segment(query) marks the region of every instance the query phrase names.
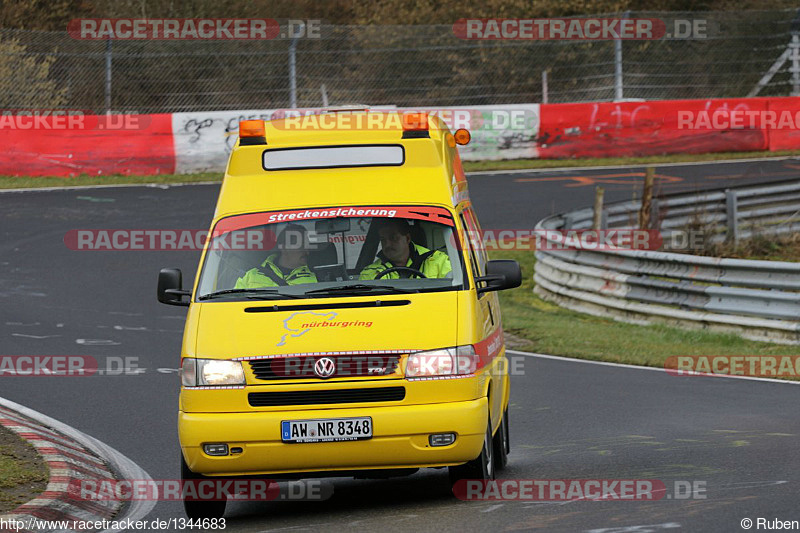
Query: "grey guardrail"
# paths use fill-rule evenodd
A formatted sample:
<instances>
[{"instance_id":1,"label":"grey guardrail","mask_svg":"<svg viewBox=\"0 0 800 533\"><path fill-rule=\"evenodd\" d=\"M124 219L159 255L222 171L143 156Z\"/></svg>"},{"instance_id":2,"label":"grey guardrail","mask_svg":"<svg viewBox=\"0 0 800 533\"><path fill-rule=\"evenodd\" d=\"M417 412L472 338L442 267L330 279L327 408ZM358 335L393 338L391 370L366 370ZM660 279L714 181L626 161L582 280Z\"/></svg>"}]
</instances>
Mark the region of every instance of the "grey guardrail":
<instances>
[{"instance_id":1,"label":"grey guardrail","mask_svg":"<svg viewBox=\"0 0 800 533\"><path fill-rule=\"evenodd\" d=\"M701 227L709 236L709 241L718 242L728 238L745 238L764 233L776 234L800 231L800 181L766 186L755 186L691 194L674 195L653 200L653 219L668 237L670 232L688 227ZM630 227L636 222L639 202L629 201L608 205L604 211L604 218L608 227ZM592 221L592 209L586 208L561 215L565 220L565 227L577 229L590 228Z\"/></svg>"},{"instance_id":2,"label":"grey guardrail","mask_svg":"<svg viewBox=\"0 0 800 533\"><path fill-rule=\"evenodd\" d=\"M592 222L592 209L582 209L542 219L536 227L546 245L536 250L535 293L542 298L573 310L639 324L655 322L734 333L749 339L796 344L800 344L800 263L746 260L710 257L660 251L563 248L563 236L551 235L545 230L589 229ZM672 196L655 200L654 212L666 243L692 224L704 224L713 241L731 237L730 232L738 233L739 238L761 233L774 234L800 230L800 181L790 183ZM605 206L604 218L607 229L632 228L639 206L636 202L623 202ZM727 222L725 228L714 228L713 223L720 220Z\"/></svg>"}]
</instances>

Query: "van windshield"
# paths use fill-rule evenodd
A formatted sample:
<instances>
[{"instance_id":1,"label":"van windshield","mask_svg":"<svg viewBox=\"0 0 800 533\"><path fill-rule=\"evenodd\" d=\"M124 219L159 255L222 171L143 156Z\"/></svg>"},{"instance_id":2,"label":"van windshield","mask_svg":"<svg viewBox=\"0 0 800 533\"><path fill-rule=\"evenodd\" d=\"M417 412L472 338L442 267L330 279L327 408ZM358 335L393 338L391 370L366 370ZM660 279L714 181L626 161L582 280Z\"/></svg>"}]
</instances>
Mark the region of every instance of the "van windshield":
<instances>
[{"instance_id":1,"label":"van windshield","mask_svg":"<svg viewBox=\"0 0 800 533\"><path fill-rule=\"evenodd\" d=\"M456 290L464 287L465 272L452 216L445 208L420 206L353 206L242 214L221 219L212 231L197 291L197 300L264 299L302 298Z\"/></svg>"}]
</instances>

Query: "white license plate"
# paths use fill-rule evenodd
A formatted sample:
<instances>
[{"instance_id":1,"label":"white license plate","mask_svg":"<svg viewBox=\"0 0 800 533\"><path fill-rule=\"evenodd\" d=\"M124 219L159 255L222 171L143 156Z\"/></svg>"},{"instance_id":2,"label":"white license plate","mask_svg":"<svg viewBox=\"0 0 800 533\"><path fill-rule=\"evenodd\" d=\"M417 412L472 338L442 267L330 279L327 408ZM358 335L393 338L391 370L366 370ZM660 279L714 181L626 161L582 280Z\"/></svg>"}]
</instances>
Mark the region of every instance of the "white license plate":
<instances>
[{"instance_id":1,"label":"white license plate","mask_svg":"<svg viewBox=\"0 0 800 533\"><path fill-rule=\"evenodd\" d=\"M371 417L359 417L357 418L299 420L281 421L281 427L282 441L288 443L305 443L351 441L358 440L371 439L373 430Z\"/></svg>"}]
</instances>

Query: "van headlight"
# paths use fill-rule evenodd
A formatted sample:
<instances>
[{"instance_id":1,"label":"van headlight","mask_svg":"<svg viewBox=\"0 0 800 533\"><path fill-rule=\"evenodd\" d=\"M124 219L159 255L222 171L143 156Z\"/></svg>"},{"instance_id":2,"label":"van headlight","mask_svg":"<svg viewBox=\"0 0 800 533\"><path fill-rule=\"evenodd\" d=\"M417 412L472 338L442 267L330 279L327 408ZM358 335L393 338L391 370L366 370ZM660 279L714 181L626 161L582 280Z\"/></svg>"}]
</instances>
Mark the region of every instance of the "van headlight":
<instances>
[{"instance_id":1,"label":"van headlight","mask_svg":"<svg viewBox=\"0 0 800 533\"><path fill-rule=\"evenodd\" d=\"M241 362L237 361L185 358L182 363L181 372L181 379L183 386L189 387L196 386L237 385L245 384L244 370Z\"/></svg>"},{"instance_id":2,"label":"van headlight","mask_svg":"<svg viewBox=\"0 0 800 533\"><path fill-rule=\"evenodd\" d=\"M477 357L473 345L465 345L456 347L420 352L409 355L407 360L405 374L407 378L417 378L421 377L466 375L474 373L477 366Z\"/></svg>"}]
</instances>

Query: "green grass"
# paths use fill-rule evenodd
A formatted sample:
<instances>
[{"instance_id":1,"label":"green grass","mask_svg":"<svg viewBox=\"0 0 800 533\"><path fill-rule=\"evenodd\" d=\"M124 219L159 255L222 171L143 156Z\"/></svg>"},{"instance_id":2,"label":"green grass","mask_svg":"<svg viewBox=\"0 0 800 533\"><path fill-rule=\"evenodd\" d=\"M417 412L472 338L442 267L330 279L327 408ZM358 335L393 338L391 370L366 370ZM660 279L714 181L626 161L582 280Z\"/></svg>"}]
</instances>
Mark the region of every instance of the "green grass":
<instances>
[{"instance_id":1,"label":"green grass","mask_svg":"<svg viewBox=\"0 0 800 533\"><path fill-rule=\"evenodd\" d=\"M0 513L7 512L32 499L39 493L44 490L49 479L47 466L32 446L7 429L0 426Z\"/></svg>"},{"instance_id":2,"label":"green grass","mask_svg":"<svg viewBox=\"0 0 800 533\"><path fill-rule=\"evenodd\" d=\"M770 157L800 156L800 150L789 150L785 151L771 151L695 154L675 154L639 157L588 158L582 159L528 159L493 161L464 162L464 167L466 172L471 172L495 170L538 169L574 167L611 166L636 165L654 165L668 163L695 162Z\"/></svg>"},{"instance_id":3,"label":"green grass","mask_svg":"<svg viewBox=\"0 0 800 533\"><path fill-rule=\"evenodd\" d=\"M148 176L132 175L111 175L93 176L83 175L72 177L48 176L35 177L21 176L0 176L0 189L27 188L62 187L97 185L138 184L163 184L209 182L221 181L222 173L199 173L182 175L166 174Z\"/></svg>"},{"instance_id":4,"label":"green grass","mask_svg":"<svg viewBox=\"0 0 800 533\"><path fill-rule=\"evenodd\" d=\"M758 235L741 241L736 244L725 242L712 244L696 252L689 252L708 256L734 258L753 260L785 261L790 262L800 262L800 234L793 233L784 235Z\"/></svg>"},{"instance_id":5,"label":"green grass","mask_svg":"<svg viewBox=\"0 0 800 533\"><path fill-rule=\"evenodd\" d=\"M498 251L492 253L492 258L514 259L520 262L523 272L523 284L521 288L500 292L504 330L527 341L520 349L555 355L656 367L663 367L667 357L681 355L800 355L800 346L787 346L746 340L734 335L680 329L661 325L640 326L573 312L542 300L534 295L532 277L535 260L531 251Z\"/></svg>"},{"instance_id":6,"label":"green grass","mask_svg":"<svg viewBox=\"0 0 800 533\"><path fill-rule=\"evenodd\" d=\"M11 488L28 482L46 480L46 475L44 478L40 469L32 467L25 462L20 462L5 448L0 448L0 489Z\"/></svg>"},{"instance_id":7,"label":"green grass","mask_svg":"<svg viewBox=\"0 0 800 533\"><path fill-rule=\"evenodd\" d=\"M492 161L464 162L465 172L475 172L495 170L538 169L554 169L568 167L580 167L634 165L651 165L665 163L708 161L762 157L771 157L800 156L800 151L778 151L774 152L750 152L699 154L678 154L659 156L574 159L556 160L527 159ZM64 177L52 176L33 177L23 176L0 176L0 189L103 185L126 184L163 184L209 182L221 181L222 173L181 174L166 174L150 176L110 175Z\"/></svg>"}]
</instances>

